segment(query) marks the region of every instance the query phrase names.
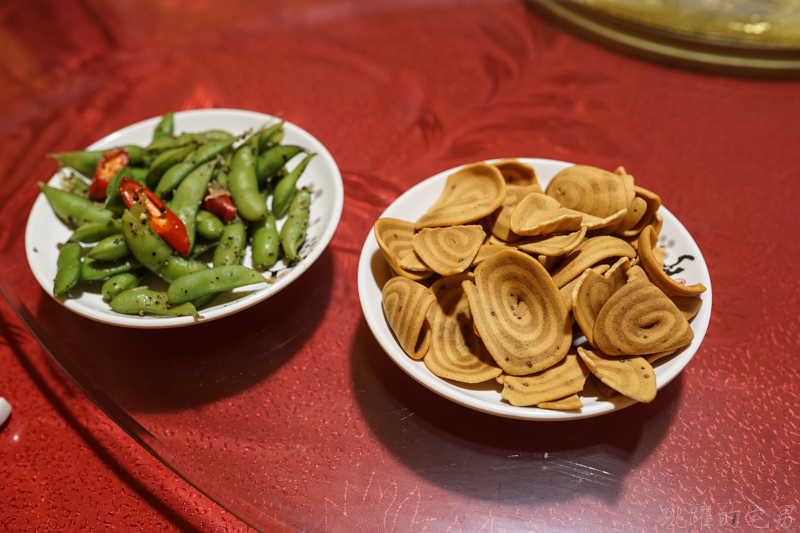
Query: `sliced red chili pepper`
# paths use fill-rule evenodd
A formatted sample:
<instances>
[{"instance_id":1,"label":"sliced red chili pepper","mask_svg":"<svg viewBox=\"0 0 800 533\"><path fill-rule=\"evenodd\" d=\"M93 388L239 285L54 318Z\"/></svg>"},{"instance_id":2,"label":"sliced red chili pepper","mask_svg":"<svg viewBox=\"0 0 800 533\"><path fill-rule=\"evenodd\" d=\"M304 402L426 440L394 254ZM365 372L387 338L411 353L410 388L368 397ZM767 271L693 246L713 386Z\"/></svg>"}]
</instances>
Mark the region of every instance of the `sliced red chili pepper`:
<instances>
[{"instance_id":1,"label":"sliced red chili pepper","mask_svg":"<svg viewBox=\"0 0 800 533\"><path fill-rule=\"evenodd\" d=\"M217 216L225 223L227 223L237 215L237 208L233 203L229 196L218 196L214 197L205 197L202 208Z\"/></svg>"},{"instance_id":2,"label":"sliced red chili pepper","mask_svg":"<svg viewBox=\"0 0 800 533\"><path fill-rule=\"evenodd\" d=\"M152 229L174 250L181 256L187 256L191 250L191 244L185 226L178 216L171 210L151 191L140 183L127 177L122 177L118 187L119 193L127 207L129 208L139 201L142 196L144 197L146 209Z\"/></svg>"},{"instance_id":3,"label":"sliced red chili pepper","mask_svg":"<svg viewBox=\"0 0 800 533\"><path fill-rule=\"evenodd\" d=\"M98 163L95 170L94 178L88 190L88 194L91 199L99 201L106 199L106 192L108 184L113 177L123 168L129 164L129 154L127 149L123 148L115 148L107 153Z\"/></svg>"},{"instance_id":4,"label":"sliced red chili pepper","mask_svg":"<svg viewBox=\"0 0 800 533\"><path fill-rule=\"evenodd\" d=\"M207 193L202 204L202 208L212 213L221 219L224 223L228 223L237 213L237 209L230 197L230 191L213 181L209 183Z\"/></svg>"}]
</instances>

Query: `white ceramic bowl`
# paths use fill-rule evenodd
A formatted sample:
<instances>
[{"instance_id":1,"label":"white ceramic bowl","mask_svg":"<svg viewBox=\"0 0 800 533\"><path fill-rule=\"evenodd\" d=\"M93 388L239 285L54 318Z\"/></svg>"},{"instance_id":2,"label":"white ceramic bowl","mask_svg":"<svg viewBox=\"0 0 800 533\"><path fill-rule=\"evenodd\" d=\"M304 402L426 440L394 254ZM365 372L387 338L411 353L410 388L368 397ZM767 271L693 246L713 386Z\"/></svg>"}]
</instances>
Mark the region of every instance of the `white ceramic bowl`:
<instances>
[{"instance_id":1,"label":"white ceramic bowl","mask_svg":"<svg viewBox=\"0 0 800 533\"><path fill-rule=\"evenodd\" d=\"M503 388L493 380L478 385L469 385L439 378L430 372L422 361L413 360L399 346L383 314L381 302L381 289L390 276L389 268L371 231L363 246L358 269L358 284L361 306L368 324L378 342L395 363L421 384L444 397L472 409L509 418L546 421L580 419L609 413L634 404L634 400L618 395L610 399L600 395L589 380L585 390L579 395L584 405L579 411L557 411L538 408L513 406L502 399L500 392ZM666 265L670 265L684 256L678 267L683 269L677 277L683 278L687 284L701 283L709 289L702 294L703 306L691 322L695 337L690 345L676 354L655 363L656 379L660 390L683 370L697 351L707 330L710 319L712 295L709 273L702 255L691 235L663 205L659 211L664 220L659 245L667 248ZM447 176L454 172L455 168L436 175L418 184L403 194L386 209L380 218L393 218L415 222L433 203L443 190ZM539 182L544 189L557 172L574 164L559 161L525 158L516 158L535 169ZM573 344L585 343L585 337L579 337Z\"/></svg>"},{"instance_id":2,"label":"white ceramic bowl","mask_svg":"<svg viewBox=\"0 0 800 533\"><path fill-rule=\"evenodd\" d=\"M131 316L115 313L103 299L100 290L102 282L87 283L82 281L68 296L55 298L67 308L90 319L109 324L137 328L164 328L198 324L233 314L267 299L298 279L320 256L330 241L336 229L342 212L344 195L340 172L330 153L321 143L306 131L286 121L284 143L298 145L318 154L309 164L298 182L298 187L310 186L313 190L307 239L300 253L303 259L292 267L279 262L273 269L276 279L275 283L242 288L219 295L207 306L200 310L201 320L190 317ZM44 196L40 193L31 210L26 227L25 243L27 258L32 272L45 291L52 296L58 253L58 243L66 242L73 231L58 219ZM219 129L239 134L278 122L279 118L250 111L227 109L209 109L174 113L175 133L204 131L210 129ZM89 146L88 150L100 150L128 144L146 146L152 139L153 130L161 117L156 117L129 126L109 135ZM49 186L60 187L61 175L60 171L50 179ZM243 261L246 266L252 266L249 249ZM298 161L292 160L287 167L291 169ZM159 280L149 279L158 287Z\"/></svg>"}]
</instances>

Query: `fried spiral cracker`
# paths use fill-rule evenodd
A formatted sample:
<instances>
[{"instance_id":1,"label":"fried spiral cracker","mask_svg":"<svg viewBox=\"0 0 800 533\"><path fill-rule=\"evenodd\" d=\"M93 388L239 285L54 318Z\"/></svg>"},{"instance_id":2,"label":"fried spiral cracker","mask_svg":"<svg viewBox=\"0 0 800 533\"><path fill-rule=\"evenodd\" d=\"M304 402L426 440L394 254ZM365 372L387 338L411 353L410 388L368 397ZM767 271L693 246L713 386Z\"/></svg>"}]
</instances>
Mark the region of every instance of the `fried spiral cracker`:
<instances>
[{"instance_id":1,"label":"fried spiral cracker","mask_svg":"<svg viewBox=\"0 0 800 533\"><path fill-rule=\"evenodd\" d=\"M476 163L466 166L447 177L445 188L437 200L427 213L418 219L415 226L418 230L422 228L467 224L487 216L500 207L506 196L506 181L497 167L483 163Z\"/></svg>"},{"instance_id":2,"label":"fried spiral cracker","mask_svg":"<svg viewBox=\"0 0 800 533\"><path fill-rule=\"evenodd\" d=\"M537 404L537 407L545 409L558 410L560 411L565 410L577 410L582 408L583 404L578 395L576 393L561 399L548 402L544 402Z\"/></svg>"},{"instance_id":3,"label":"fried spiral cracker","mask_svg":"<svg viewBox=\"0 0 800 533\"><path fill-rule=\"evenodd\" d=\"M400 266L400 261L410 254L414 253L411 241L415 231L413 223L391 218L382 218L375 222L373 231L377 242L385 258L394 271L404 277L414 280L420 280L431 276L433 272L428 270L417 272L407 270Z\"/></svg>"},{"instance_id":4,"label":"fried spiral cracker","mask_svg":"<svg viewBox=\"0 0 800 533\"><path fill-rule=\"evenodd\" d=\"M546 194L556 199L563 207L603 219L620 211L627 208L629 203L625 183L619 175L594 167L583 165L576 165L560 171L551 181L546 188Z\"/></svg>"},{"instance_id":5,"label":"fried spiral cracker","mask_svg":"<svg viewBox=\"0 0 800 533\"><path fill-rule=\"evenodd\" d=\"M586 227L581 227L578 231L564 235L551 235L536 237L530 237L511 244L516 248L529 254L549 256L558 256L565 255L571 251L581 243L586 233Z\"/></svg>"},{"instance_id":6,"label":"fried spiral cracker","mask_svg":"<svg viewBox=\"0 0 800 533\"><path fill-rule=\"evenodd\" d=\"M532 193L524 197L517 205L511 214L510 221L510 228L515 234L525 236L534 236L561 233L569 233L579 230L583 223L583 214L564 208L554 199L544 194Z\"/></svg>"},{"instance_id":7,"label":"fried spiral cracker","mask_svg":"<svg viewBox=\"0 0 800 533\"><path fill-rule=\"evenodd\" d=\"M630 267L630 261L626 258L622 258L602 276L592 269L587 269L580 277L573 290L571 297L573 315L590 344L594 347L593 331L597 316L608 299L619 289L627 283L627 278L626 274Z\"/></svg>"},{"instance_id":8,"label":"fried spiral cracker","mask_svg":"<svg viewBox=\"0 0 800 533\"><path fill-rule=\"evenodd\" d=\"M654 285L643 279L636 279L627 283L613 294L605 303L597 316L592 334L597 348L610 355L647 355L679 348L689 344L693 338L693 332L688 322L670 299Z\"/></svg>"},{"instance_id":9,"label":"fried spiral cracker","mask_svg":"<svg viewBox=\"0 0 800 533\"><path fill-rule=\"evenodd\" d=\"M476 225L430 228L424 228L413 236L412 243L414 250L430 269L443 276L455 275L469 268L474 258L478 252L485 237L482 226Z\"/></svg>"},{"instance_id":10,"label":"fried spiral cracker","mask_svg":"<svg viewBox=\"0 0 800 533\"><path fill-rule=\"evenodd\" d=\"M474 331L472 324L472 317L468 302L461 286L463 281L472 281L475 276L471 273L463 273L457 275L446 277L435 282L431 288L436 299L428 310L428 321L431 327L432 338L429 349L423 360L427 368L434 374L440 377L466 383L478 383L498 377L502 372L485 349L481 340Z\"/></svg>"},{"instance_id":11,"label":"fried spiral cracker","mask_svg":"<svg viewBox=\"0 0 800 533\"><path fill-rule=\"evenodd\" d=\"M538 191L543 192L538 182L535 171L532 167L521 162L515 159L507 159L493 163L493 165L500 170L508 185L514 185L529 186L534 185L538 187Z\"/></svg>"},{"instance_id":12,"label":"fried spiral cracker","mask_svg":"<svg viewBox=\"0 0 800 533\"><path fill-rule=\"evenodd\" d=\"M683 285L670 278L663 270L658 260L653 251L653 249L658 239L656 231L652 226L649 226L642 231L639 237L638 251L641 265L654 285L655 285L668 296L673 296L688 297L697 296L706 291L706 287L700 283L688 286Z\"/></svg>"},{"instance_id":13,"label":"fried spiral cracker","mask_svg":"<svg viewBox=\"0 0 800 533\"><path fill-rule=\"evenodd\" d=\"M431 332L426 317L429 308L435 300L433 293L425 286L403 277L395 277L386 282L382 290L382 304L385 316L400 345L407 354L415 359L421 359L427 353L431 339Z\"/></svg>"},{"instance_id":14,"label":"fried spiral cracker","mask_svg":"<svg viewBox=\"0 0 800 533\"><path fill-rule=\"evenodd\" d=\"M636 356L625 358L614 358L602 353L584 349L579 346L578 351L581 358L593 374L605 384L622 394L628 397L643 403L649 403L655 398L657 390L655 370L642 356Z\"/></svg>"},{"instance_id":15,"label":"fried spiral cracker","mask_svg":"<svg viewBox=\"0 0 800 533\"><path fill-rule=\"evenodd\" d=\"M572 336L571 321L564 301L544 267L535 259L514 249L496 253L478 265L475 270L475 283L467 282L463 283L473 317L475 327L489 352L505 373L519 376L542 370L551 366L562 359L570 347Z\"/></svg>"},{"instance_id":16,"label":"fried spiral cracker","mask_svg":"<svg viewBox=\"0 0 800 533\"><path fill-rule=\"evenodd\" d=\"M632 259L636 254L632 247L624 241L612 236L598 236L584 241L567 255L559 266L553 273L553 279L558 287L562 287L581 274L588 268L603 260L615 257L625 257Z\"/></svg>"},{"instance_id":17,"label":"fried spiral cracker","mask_svg":"<svg viewBox=\"0 0 800 533\"><path fill-rule=\"evenodd\" d=\"M558 400L583 390L589 371L579 357L573 353L569 353L557 363L537 373L522 376L504 375L502 382L504 387L501 393L502 397L514 406L529 406Z\"/></svg>"}]
</instances>

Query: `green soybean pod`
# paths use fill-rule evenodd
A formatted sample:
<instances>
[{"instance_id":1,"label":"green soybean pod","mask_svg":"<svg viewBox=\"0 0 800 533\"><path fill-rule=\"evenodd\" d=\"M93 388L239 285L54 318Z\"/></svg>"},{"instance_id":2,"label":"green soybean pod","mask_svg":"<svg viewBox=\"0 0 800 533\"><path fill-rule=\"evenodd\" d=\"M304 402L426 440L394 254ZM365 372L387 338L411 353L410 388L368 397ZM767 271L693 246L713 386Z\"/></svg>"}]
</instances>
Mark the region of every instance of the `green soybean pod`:
<instances>
[{"instance_id":1,"label":"green soybean pod","mask_svg":"<svg viewBox=\"0 0 800 533\"><path fill-rule=\"evenodd\" d=\"M162 118L155 127L153 135L153 140L165 138L171 138L173 133L174 125L174 114L171 112L167 112Z\"/></svg>"},{"instance_id":2,"label":"green soybean pod","mask_svg":"<svg viewBox=\"0 0 800 533\"><path fill-rule=\"evenodd\" d=\"M249 221L261 220L267 213L266 203L259 193L256 170L258 134L254 134L247 141L237 148L232 159L231 166L228 175L228 188L231 193L231 199L237 208L239 216Z\"/></svg>"},{"instance_id":3,"label":"green soybean pod","mask_svg":"<svg viewBox=\"0 0 800 533\"><path fill-rule=\"evenodd\" d=\"M226 266L239 264L243 256L246 245L246 230L245 225L241 222L237 222L226 225L213 254L213 263L214 267Z\"/></svg>"},{"instance_id":4,"label":"green soybean pod","mask_svg":"<svg viewBox=\"0 0 800 533\"><path fill-rule=\"evenodd\" d=\"M111 277L102 285L101 292L105 301L110 301L119 294L127 290L135 288L139 282L139 278L137 275L128 272L115 275Z\"/></svg>"},{"instance_id":5,"label":"green soybean pod","mask_svg":"<svg viewBox=\"0 0 800 533\"><path fill-rule=\"evenodd\" d=\"M121 223L120 226L120 233L109 236L101 240L88 252L87 257L100 261L113 261L121 259L130 254L130 252L125 241L124 236L121 232Z\"/></svg>"},{"instance_id":6,"label":"green soybean pod","mask_svg":"<svg viewBox=\"0 0 800 533\"><path fill-rule=\"evenodd\" d=\"M186 176L175 191L170 208L183 223L187 232L191 247L195 242L197 221L200 207L207 192L209 183L213 175L216 162L201 164ZM219 232L221 235L221 220ZM198 231L205 231L205 227Z\"/></svg>"},{"instance_id":7,"label":"green soybean pod","mask_svg":"<svg viewBox=\"0 0 800 533\"><path fill-rule=\"evenodd\" d=\"M204 238L212 240L218 240L222 236L225 226L217 216L210 212L205 210L199 210L199 211L196 217L196 232Z\"/></svg>"},{"instance_id":8,"label":"green soybean pod","mask_svg":"<svg viewBox=\"0 0 800 533\"><path fill-rule=\"evenodd\" d=\"M102 222L94 222L83 224L76 229L69 240L70 242L95 243L109 236L121 233L121 224L118 220L110 219Z\"/></svg>"},{"instance_id":9,"label":"green soybean pod","mask_svg":"<svg viewBox=\"0 0 800 533\"><path fill-rule=\"evenodd\" d=\"M308 225L310 204L311 200L311 191L307 188L303 188L295 196L289 209L288 217L281 229L280 236L281 246L286 257L291 261L295 261L299 259L298 252L306 237L306 232Z\"/></svg>"},{"instance_id":10,"label":"green soybean pod","mask_svg":"<svg viewBox=\"0 0 800 533\"><path fill-rule=\"evenodd\" d=\"M122 228L126 243L131 252L132 256L148 269L169 283L181 276L188 273L208 268L207 264L194 260L186 259L178 255L174 255L172 249L153 231L148 222L144 206L139 202L123 213L122 218Z\"/></svg>"},{"instance_id":11,"label":"green soybean pod","mask_svg":"<svg viewBox=\"0 0 800 533\"><path fill-rule=\"evenodd\" d=\"M159 181L154 191L156 195L162 198L174 191L179 185L184 178L196 168L206 162L211 160L229 148L233 143L235 139L211 142L201 145L193 152L185 157L183 161L174 165L165 172Z\"/></svg>"},{"instance_id":12,"label":"green soybean pod","mask_svg":"<svg viewBox=\"0 0 800 533\"><path fill-rule=\"evenodd\" d=\"M102 261L87 257L83 262L81 266L80 279L90 281L95 281L108 278L115 275L135 270L142 268L142 264L132 256L129 255L120 260L110 261Z\"/></svg>"},{"instance_id":13,"label":"green soybean pod","mask_svg":"<svg viewBox=\"0 0 800 533\"><path fill-rule=\"evenodd\" d=\"M211 129L203 132L204 139L208 142L235 140L237 138L229 132L223 130L215 129Z\"/></svg>"},{"instance_id":14,"label":"green soybean pod","mask_svg":"<svg viewBox=\"0 0 800 533\"><path fill-rule=\"evenodd\" d=\"M261 131L258 135L258 152L260 153L279 144L283 140L285 133L285 121L281 121Z\"/></svg>"},{"instance_id":15,"label":"green soybean pod","mask_svg":"<svg viewBox=\"0 0 800 533\"><path fill-rule=\"evenodd\" d=\"M286 164L290 160L298 154L306 152L303 147L292 145L277 145L267 150L259 155L257 165L257 174L259 185L263 187L267 180L279 172Z\"/></svg>"},{"instance_id":16,"label":"green soybean pod","mask_svg":"<svg viewBox=\"0 0 800 533\"><path fill-rule=\"evenodd\" d=\"M58 296L63 294L74 286L80 278L81 272L81 264L82 248L80 244L76 243L68 243L62 247L59 253L57 261L57 272L54 281L53 295Z\"/></svg>"},{"instance_id":17,"label":"green soybean pod","mask_svg":"<svg viewBox=\"0 0 800 533\"><path fill-rule=\"evenodd\" d=\"M216 267L182 276L171 283L167 290L168 301L173 304L181 304L209 294L214 294L236 288L267 281L262 275L254 270L240 265L230 265L222 267Z\"/></svg>"},{"instance_id":18,"label":"green soybean pod","mask_svg":"<svg viewBox=\"0 0 800 533\"><path fill-rule=\"evenodd\" d=\"M167 170L179 163L187 156L195 150L196 145L192 144L166 150L155 157L149 166L145 180L145 184L150 188L154 187L159 181Z\"/></svg>"},{"instance_id":19,"label":"green soybean pod","mask_svg":"<svg viewBox=\"0 0 800 533\"><path fill-rule=\"evenodd\" d=\"M113 214L110 210L100 210L90 199L49 186L39 181L38 184L55 213L60 219L68 224L75 225L79 225L91 222L104 222L112 218Z\"/></svg>"},{"instance_id":20,"label":"green soybean pod","mask_svg":"<svg viewBox=\"0 0 800 533\"><path fill-rule=\"evenodd\" d=\"M281 219L287 212L290 204L296 193L296 184L304 171L310 162L316 155L316 153L311 153L306 157L288 174L277 184L273 192L272 212L277 219Z\"/></svg>"},{"instance_id":21,"label":"green soybean pod","mask_svg":"<svg viewBox=\"0 0 800 533\"><path fill-rule=\"evenodd\" d=\"M127 290L119 294L112 299L109 304L112 310L119 313L133 315L143 315L148 314L164 316L196 316L197 312L195 307L192 303L188 302L178 305L174 305L168 302L167 294L165 293L142 288L136 288Z\"/></svg>"},{"instance_id":22,"label":"green soybean pod","mask_svg":"<svg viewBox=\"0 0 800 533\"><path fill-rule=\"evenodd\" d=\"M208 141L202 133L184 133L175 137L167 138L154 139L148 146L144 148L144 152L150 154L163 152L163 151L192 144L196 144Z\"/></svg>"},{"instance_id":23,"label":"green soybean pod","mask_svg":"<svg viewBox=\"0 0 800 533\"><path fill-rule=\"evenodd\" d=\"M275 218L272 214L268 212L265 218L250 225L250 229L252 241L251 247L253 267L259 271L266 271L276 263L280 256L280 241Z\"/></svg>"},{"instance_id":24,"label":"green soybean pod","mask_svg":"<svg viewBox=\"0 0 800 533\"><path fill-rule=\"evenodd\" d=\"M61 167L68 167L73 169L83 175L89 177L93 177L98 163L106 153L112 150L108 150L80 151L75 151L55 153L48 154L48 157L55 158ZM133 145L126 145L121 147L127 149L129 156L129 165L134 166L141 165L143 153L141 147Z\"/></svg>"}]
</instances>

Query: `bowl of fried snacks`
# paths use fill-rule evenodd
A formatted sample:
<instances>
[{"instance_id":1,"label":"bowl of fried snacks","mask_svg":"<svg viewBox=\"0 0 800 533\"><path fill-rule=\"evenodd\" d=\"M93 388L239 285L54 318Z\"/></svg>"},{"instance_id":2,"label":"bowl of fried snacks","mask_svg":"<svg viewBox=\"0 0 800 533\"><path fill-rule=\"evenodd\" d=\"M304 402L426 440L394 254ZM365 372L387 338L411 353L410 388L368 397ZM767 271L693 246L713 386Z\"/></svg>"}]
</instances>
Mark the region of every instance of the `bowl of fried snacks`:
<instances>
[{"instance_id":1,"label":"bowl of fried snacks","mask_svg":"<svg viewBox=\"0 0 800 533\"><path fill-rule=\"evenodd\" d=\"M634 177L621 166L614 171L546 159L517 158L473 163L437 174L405 192L377 219L363 246L358 272L359 295L365 318L378 343L395 363L423 386L458 404L493 415L526 420L572 420L606 414L639 402L648 403L685 368L700 346L710 320L712 294L708 268L692 236L662 204L658 194L636 184Z\"/></svg>"}]
</instances>

